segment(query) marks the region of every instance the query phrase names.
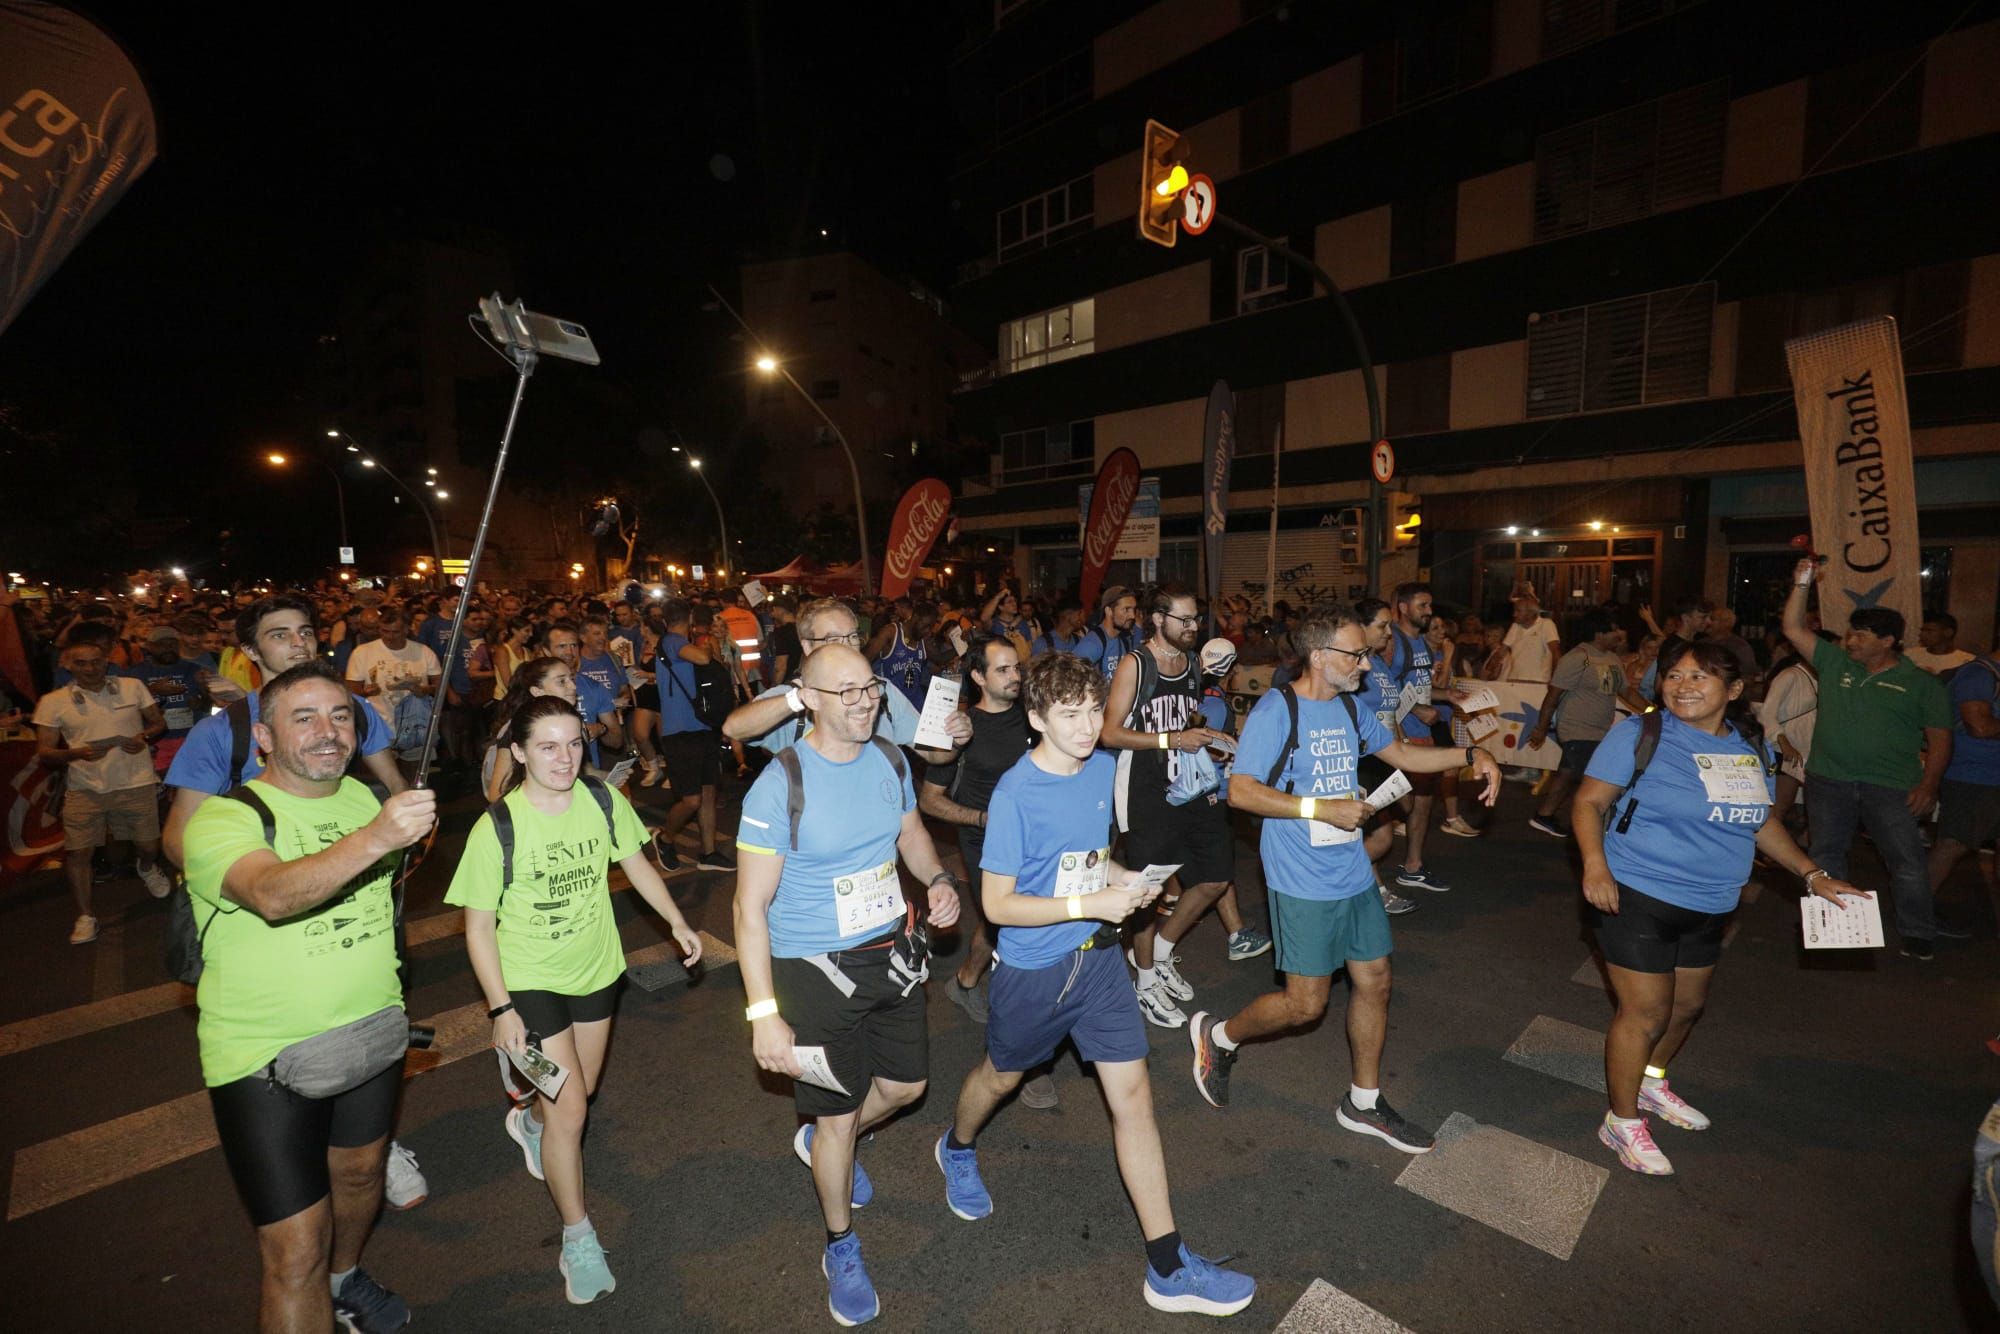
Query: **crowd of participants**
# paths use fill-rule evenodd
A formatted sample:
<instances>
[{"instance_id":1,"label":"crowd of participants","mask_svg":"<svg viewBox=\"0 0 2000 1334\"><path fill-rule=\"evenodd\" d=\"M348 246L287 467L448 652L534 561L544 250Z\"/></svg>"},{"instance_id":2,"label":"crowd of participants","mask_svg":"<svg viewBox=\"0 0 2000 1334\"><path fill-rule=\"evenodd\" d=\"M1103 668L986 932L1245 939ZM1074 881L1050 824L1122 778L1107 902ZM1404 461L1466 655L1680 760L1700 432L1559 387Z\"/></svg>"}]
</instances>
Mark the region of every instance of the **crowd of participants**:
<instances>
[{"instance_id":1,"label":"crowd of participants","mask_svg":"<svg viewBox=\"0 0 2000 1334\"><path fill-rule=\"evenodd\" d=\"M965 605L625 589L603 599L479 592L449 670L444 664L458 593L365 601L348 593L102 598L14 607L50 689L32 706L41 762L64 772L65 873L78 907L71 943L95 938L92 898L110 844L129 845L144 890L165 898L180 866L198 935L201 1060L226 1158L259 1233L265 1327L394 1329L410 1311L358 1264L376 1209L421 1204L430 1187L392 1133L408 1026L401 1010L399 868L433 832L438 790L410 785L435 710L441 780L486 802L450 878L511 1104L502 1125L558 1212L565 1295L589 1303L616 1287L585 1203L582 1140L625 970L608 891L615 865L694 962L701 945L666 886L694 869L736 874L735 931L755 1062L792 1079L802 1124L792 1143L821 1206L829 1312L847 1326L881 1310L851 1218L874 1194L858 1150L924 1093L930 1076L924 994L933 932L966 939L960 966L935 984L985 1032L986 1058L965 1077L931 1151L951 1214L975 1222L993 1212L977 1136L1008 1101L1056 1106L1051 1060L1066 1040L1095 1068L1144 1250L1143 1299L1160 1310L1232 1314L1253 1300L1254 1280L1191 1249L1174 1219L1147 1069L1147 1025L1186 1031L1196 1090L1221 1109L1244 1049L1316 1023L1343 973L1350 1078L1333 1111L1337 1125L1411 1155L1431 1151L1433 1134L1395 1111L1381 1086L1393 948L1390 918L1453 886L1426 857L1428 834L1487 835L1504 771L1470 736L1462 706L1481 681L1545 686L1522 748L1557 742L1556 767L1506 771L1538 786L1530 828L1580 845L1583 892L1618 1009L1606 1042L1605 1146L1633 1172L1671 1173L1649 1123L1710 1127L1666 1077L1701 1010L1739 892L1759 861L1845 909L1867 891L1848 882L1849 847L1864 828L1887 867L1900 950L1921 961L1962 930L1936 914L1935 888L1962 857L2000 834L1999 658L1956 649L1950 617L1929 618L1913 651L1896 612L1860 610L1842 639L1816 630L1804 561L1775 637L1754 645L1719 611L1691 599L1632 638L1615 609L1590 608L1560 626L1520 587L1504 624L1439 615L1421 583L1349 604L1211 607L1174 586L1039 603L1008 583ZM1211 909L1232 962L1272 953L1284 985L1228 1015L1199 1008L1175 950ZM1237 903L1234 836L1255 832L1271 932L1250 925ZM915 744L929 680L946 673L964 683L945 747ZM524 1083L510 1059L535 1047L571 1074L555 1097ZM725 775L747 781L733 845L716 820ZM664 791L650 823L627 792Z\"/></svg>"}]
</instances>

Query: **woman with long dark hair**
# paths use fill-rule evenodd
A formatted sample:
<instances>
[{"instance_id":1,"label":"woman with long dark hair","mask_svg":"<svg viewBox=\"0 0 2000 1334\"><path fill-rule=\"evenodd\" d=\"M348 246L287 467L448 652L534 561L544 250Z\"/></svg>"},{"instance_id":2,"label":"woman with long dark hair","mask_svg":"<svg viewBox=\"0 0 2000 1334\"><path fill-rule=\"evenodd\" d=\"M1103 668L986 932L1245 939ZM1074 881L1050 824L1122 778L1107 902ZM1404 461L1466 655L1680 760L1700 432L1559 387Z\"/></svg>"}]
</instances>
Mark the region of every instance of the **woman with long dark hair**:
<instances>
[{"instance_id":1,"label":"woman with long dark hair","mask_svg":"<svg viewBox=\"0 0 2000 1334\"><path fill-rule=\"evenodd\" d=\"M510 716L506 738L514 776L507 793L472 828L445 901L465 909L467 950L493 1020L493 1047L520 1056L532 1044L570 1074L554 1098L538 1091L533 1109L517 1105L506 1113L505 1130L522 1150L527 1172L546 1183L564 1228L559 1266L570 1303L586 1304L616 1286L584 1204L582 1144L589 1102L602 1074L625 959L610 896L608 869L615 861L642 899L664 918L689 964L700 958L701 943L646 855L647 831L623 794L586 775L583 724L573 702L552 694L532 699Z\"/></svg>"},{"instance_id":2,"label":"woman with long dark hair","mask_svg":"<svg viewBox=\"0 0 2000 1334\"><path fill-rule=\"evenodd\" d=\"M1725 930L1758 851L1801 877L1808 891L1842 906L1840 896L1863 894L1816 865L1769 813L1774 791L1771 759L1747 699L1739 661L1722 645L1698 640L1660 663L1660 709L1615 724L1597 747L1572 805L1572 828L1584 858L1583 888L1618 1008L1606 1039L1606 1080L1610 1107L1598 1136L1629 1170L1650 1175L1672 1174L1673 1167L1651 1137L1644 1111L1686 1130L1707 1130L1711 1121L1668 1087L1667 1068L1703 1010ZM1643 767L1638 762L1649 734L1655 741Z\"/></svg>"},{"instance_id":3,"label":"woman with long dark hair","mask_svg":"<svg viewBox=\"0 0 2000 1334\"><path fill-rule=\"evenodd\" d=\"M538 657L530 660L514 671L512 684L500 703L482 762L482 793L489 803L500 799L516 782L509 740L514 718L533 701L547 696L564 700L574 713L577 708L577 691L571 669L556 657Z\"/></svg>"}]
</instances>

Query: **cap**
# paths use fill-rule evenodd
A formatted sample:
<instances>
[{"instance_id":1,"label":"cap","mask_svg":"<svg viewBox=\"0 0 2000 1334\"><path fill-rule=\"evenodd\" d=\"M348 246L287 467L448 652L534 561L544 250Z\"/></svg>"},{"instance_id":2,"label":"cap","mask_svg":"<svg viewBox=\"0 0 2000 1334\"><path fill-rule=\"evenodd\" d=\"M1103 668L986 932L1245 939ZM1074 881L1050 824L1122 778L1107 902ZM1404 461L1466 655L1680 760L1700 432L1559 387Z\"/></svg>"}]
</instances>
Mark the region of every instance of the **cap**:
<instances>
[{"instance_id":1,"label":"cap","mask_svg":"<svg viewBox=\"0 0 2000 1334\"><path fill-rule=\"evenodd\" d=\"M1099 602L1099 608L1109 607L1116 603L1122 597L1135 594L1133 589L1120 585L1111 585L1103 590L1100 595Z\"/></svg>"},{"instance_id":2,"label":"cap","mask_svg":"<svg viewBox=\"0 0 2000 1334\"><path fill-rule=\"evenodd\" d=\"M1206 642L1200 651L1200 662L1204 672L1211 675L1221 675L1227 673L1234 664L1237 656L1236 646L1226 638L1218 637Z\"/></svg>"},{"instance_id":3,"label":"cap","mask_svg":"<svg viewBox=\"0 0 2000 1334\"><path fill-rule=\"evenodd\" d=\"M179 645L181 638L180 632L172 626L158 626L149 632L146 638L148 644L171 642Z\"/></svg>"}]
</instances>

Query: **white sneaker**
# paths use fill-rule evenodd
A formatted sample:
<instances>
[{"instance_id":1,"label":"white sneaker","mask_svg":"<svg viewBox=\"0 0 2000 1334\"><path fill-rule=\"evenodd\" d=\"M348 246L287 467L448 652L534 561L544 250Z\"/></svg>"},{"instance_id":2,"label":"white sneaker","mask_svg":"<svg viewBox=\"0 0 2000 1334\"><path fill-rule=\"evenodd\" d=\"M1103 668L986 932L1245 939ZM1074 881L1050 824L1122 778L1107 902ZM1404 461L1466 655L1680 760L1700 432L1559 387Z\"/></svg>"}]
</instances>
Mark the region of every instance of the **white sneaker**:
<instances>
[{"instance_id":1,"label":"white sneaker","mask_svg":"<svg viewBox=\"0 0 2000 1334\"><path fill-rule=\"evenodd\" d=\"M428 1182L418 1167L414 1154L399 1143L392 1140L389 1146L386 1161L385 1203L391 1208L399 1211L411 1209L425 1202L428 1197Z\"/></svg>"},{"instance_id":2,"label":"white sneaker","mask_svg":"<svg viewBox=\"0 0 2000 1334\"><path fill-rule=\"evenodd\" d=\"M137 875L151 896L157 899L162 899L168 896L172 889L172 881L168 874L157 864L138 868Z\"/></svg>"},{"instance_id":3,"label":"white sneaker","mask_svg":"<svg viewBox=\"0 0 2000 1334\"><path fill-rule=\"evenodd\" d=\"M1176 1029L1186 1026L1188 1020L1187 1015L1175 1005L1174 999L1163 986L1156 982L1152 987L1134 988L1143 1015L1149 1023L1163 1028Z\"/></svg>"},{"instance_id":4,"label":"white sneaker","mask_svg":"<svg viewBox=\"0 0 2000 1334\"><path fill-rule=\"evenodd\" d=\"M1637 1100L1639 1109L1657 1114L1669 1123L1684 1130L1699 1131L1709 1129L1712 1123L1710 1118L1687 1103L1669 1088L1668 1081L1662 1079L1656 1086L1642 1083Z\"/></svg>"},{"instance_id":5,"label":"white sneaker","mask_svg":"<svg viewBox=\"0 0 2000 1334\"><path fill-rule=\"evenodd\" d=\"M1178 972L1174 965L1174 956L1161 954L1156 945L1156 963L1153 971L1158 984L1175 1000L1184 1001L1193 1000L1195 990ZM1128 947L1126 951L1127 960L1136 972L1139 968L1133 950Z\"/></svg>"},{"instance_id":6,"label":"white sneaker","mask_svg":"<svg viewBox=\"0 0 2000 1334\"><path fill-rule=\"evenodd\" d=\"M1647 1122L1643 1116L1632 1126L1616 1125L1608 1112L1598 1134L1600 1141L1617 1155L1621 1164L1630 1170L1645 1175L1672 1175L1674 1168L1652 1139Z\"/></svg>"},{"instance_id":7,"label":"white sneaker","mask_svg":"<svg viewBox=\"0 0 2000 1334\"><path fill-rule=\"evenodd\" d=\"M74 946L93 942L98 936L98 921L93 915L83 914L77 917L68 941Z\"/></svg>"}]
</instances>

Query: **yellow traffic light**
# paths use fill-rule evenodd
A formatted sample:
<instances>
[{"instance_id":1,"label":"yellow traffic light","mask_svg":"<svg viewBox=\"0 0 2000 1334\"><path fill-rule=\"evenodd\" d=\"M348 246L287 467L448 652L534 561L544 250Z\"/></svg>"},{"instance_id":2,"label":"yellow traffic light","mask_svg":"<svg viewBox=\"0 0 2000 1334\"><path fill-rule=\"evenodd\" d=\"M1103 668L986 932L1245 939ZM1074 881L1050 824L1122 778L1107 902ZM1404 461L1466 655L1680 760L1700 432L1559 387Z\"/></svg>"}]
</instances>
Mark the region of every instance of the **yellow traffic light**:
<instances>
[{"instance_id":1,"label":"yellow traffic light","mask_svg":"<svg viewBox=\"0 0 2000 1334\"><path fill-rule=\"evenodd\" d=\"M1188 186L1189 176L1184 162L1188 148L1180 134L1150 119L1146 123L1141 159L1141 193L1137 217L1140 238L1170 248L1176 245L1181 196Z\"/></svg>"},{"instance_id":2,"label":"yellow traffic light","mask_svg":"<svg viewBox=\"0 0 2000 1334\"><path fill-rule=\"evenodd\" d=\"M1418 541L1422 524L1421 498L1407 493L1396 492L1390 495L1390 526L1392 547L1399 550L1409 547Z\"/></svg>"}]
</instances>

